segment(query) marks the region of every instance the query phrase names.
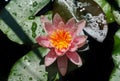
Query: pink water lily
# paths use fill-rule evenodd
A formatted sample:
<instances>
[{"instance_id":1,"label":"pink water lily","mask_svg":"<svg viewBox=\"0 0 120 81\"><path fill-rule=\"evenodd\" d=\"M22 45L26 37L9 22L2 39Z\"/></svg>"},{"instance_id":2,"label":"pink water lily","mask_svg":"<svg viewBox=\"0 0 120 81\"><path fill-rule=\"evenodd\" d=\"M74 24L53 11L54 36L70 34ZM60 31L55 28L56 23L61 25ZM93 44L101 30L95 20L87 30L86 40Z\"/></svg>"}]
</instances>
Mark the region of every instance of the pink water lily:
<instances>
[{"instance_id":1,"label":"pink water lily","mask_svg":"<svg viewBox=\"0 0 120 81\"><path fill-rule=\"evenodd\" d=\"M82 61L80 57L76 51L79 48L83 46L86 42L87 36L83 35L80 35L80 33L85 26L86 22L87 21L81 20L81 21L76 23L74 19L74 18L69 19L67 23L64 23L62 19L59 14L55 14L53 18L52 24L45 16L41 16L41 21L44 25L44 29L47 34L46 36L40 36L36 38L36 41L42 46L50 49L49 53L45 56L45 66L49 66L54 62L57 60L58 70L59 68L60 73L64 76L66 74L67 70L68 63L68 59L73 63L79 66L83 65L82 64Z\"/></svg>"}]
</instances>

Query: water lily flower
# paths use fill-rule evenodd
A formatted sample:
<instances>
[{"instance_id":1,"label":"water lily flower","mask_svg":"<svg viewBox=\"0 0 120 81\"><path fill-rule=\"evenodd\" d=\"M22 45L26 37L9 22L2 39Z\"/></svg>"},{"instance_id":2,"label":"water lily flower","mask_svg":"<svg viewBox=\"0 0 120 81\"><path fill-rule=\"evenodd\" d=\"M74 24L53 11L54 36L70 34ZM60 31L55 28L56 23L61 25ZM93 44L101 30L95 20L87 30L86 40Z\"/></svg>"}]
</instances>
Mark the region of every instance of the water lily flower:
<instances>
[{"instance_id":1,"label":"water lily flower","mask_svg":"<svg viewBox=\"0 0 120 81\"><path fill-rule=\"evenodd\" d=\"M41 21L44 25L44 29L47 34L48 35L42 36L40 36L36 38L36 40L39 44L40 45L44 47L49 48L50 50L46 56L45 57L45 66L49 66L57 60L58 70L59 68L60 73L64 76L66 74L67 70L68 63L68 59L73 63L76 65L80 66L82 65L82 61L80 57L76 51L79 48L83 46L86 42L87 36L85 35L81 35L80 33L85 26L86 22L85 20L81 20L81 21L76 23L74 19L74 18L69 19L67 23L64 22L61 17L58 13L56 13L53 18L53 20L51 23L45 16L41 16Z\"/></svg>"}]
</instances>

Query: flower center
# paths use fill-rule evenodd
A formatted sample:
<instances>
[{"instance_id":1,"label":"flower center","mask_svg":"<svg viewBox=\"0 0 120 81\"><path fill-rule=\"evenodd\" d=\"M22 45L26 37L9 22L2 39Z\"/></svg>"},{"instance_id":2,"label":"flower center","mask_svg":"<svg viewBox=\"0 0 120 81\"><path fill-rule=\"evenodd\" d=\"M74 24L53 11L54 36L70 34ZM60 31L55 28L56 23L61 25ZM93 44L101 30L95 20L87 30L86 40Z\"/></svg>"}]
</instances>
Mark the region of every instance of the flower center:
<instances>
[{"instance_id":1,"label":"flower center","mask_svg":"<svg viewBox=\"0 0 120 81\"><path fill-rule=\"evenodd\" d=\"M57 30L51 34L50 37L50 41L53 47L57 48L59 50L65 49L69 47L70 43L72 38L70 33L68 31L62 30Z\"/></svg>"}]
</instances>

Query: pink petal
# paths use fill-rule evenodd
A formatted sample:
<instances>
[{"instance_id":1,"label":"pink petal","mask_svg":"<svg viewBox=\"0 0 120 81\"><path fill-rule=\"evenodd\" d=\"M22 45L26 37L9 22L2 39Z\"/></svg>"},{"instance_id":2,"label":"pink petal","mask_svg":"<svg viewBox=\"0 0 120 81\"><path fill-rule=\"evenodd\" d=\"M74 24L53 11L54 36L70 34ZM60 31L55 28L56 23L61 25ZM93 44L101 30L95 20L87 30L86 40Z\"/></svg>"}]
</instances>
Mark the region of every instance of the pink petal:
<instances>
[{"instance_id":1,"label":"pink petal","mask_svg":"<svg viewBox=\"0 0 120 81\"><path fill-rule=\"evenodd\" d=\"M41 23L50 22L48 19L47 17L46 19L46 17L42 15L43 16L40 16Z\"/></svg>"},{"instance_id":2,"label":"pink petal","mask_svg":"<svg viewBox=\"0 0 120 81\"><path fill-rule=\"evenodd\" d=\"M68 52L66 53L67 57L71 60L70 61L79 66L83 65L82 64L82 61L80 57L77 53L78 52Z\"/></svg>"},{"instance_id":3,"label":"pink petal","mask_svg":"<svg viewBox=\"0 0 120 81\"><path fill-rule=\"evenodd\" d=\"M71 36L73 36L77 29L75 26L75 20L76 19L72 18L71 19L70 18L66 24L66 25L65 29L71 33Z\"/></svg>"},{"instance_id":4,"label":"pink petal","mask_svg":"<svg viewBox=\"0 0 120 81\"><path fill-rule=\"evenodd\" d=\"M36 40L38 43L40 45L44 47L51 47L50 42L51 41L49 41L47 36L40 36L36 38Z\"/></svg>"},{"instance_id":5,"label":"pink petal","mask_svg":"<svg viewBox=\"0 0 120 81\"><path fill-rule=\"evenodd\" d=\"M61 16L57 13L56 13L53 18L53 23L55 26L56 28L58 25L62 20Z\"/></svg>"},{"instance_id":6,"label":"pink petal","mask_svg":"<svg viewBox=\"0 0 120 81\"><path fill-rule=\"evenodd\" d=\"M70 53L71 52L75 52L78 48L77 44L73 43L72 42L70 47L69 48Z\"/></svg>"},{"instance_id":7,"label":"pink petal","mask_svg":"<svg viewBox=\"0 0 120 81\"><path fill-rule=\"evenodd\" d=\"M51 49L49 53L45 56L45 66L49 66L50 65L56 60L57 56L54 50L55 49Z\"/></svg>"},{"instance_id":8,"label":"pink petal","mask_svg":"<svg viewBox=\"0 0 120 81\"><path fill-rule=\"evenodd\" d=\"M78 36L81 31L82 31L86 24L86 21L84 20L79 21L81 22L76 23L77 29L76 33Z\"/></svg>"},{"instance_id":9,"label":"pink petal","mask_svg":"<svg viewBox=\"0 0 120 81\"><path fill-rule=\"evenodd\" d=\"M55 29L55 27L49 22L45 22L45 29L48 34L51 34Z\"/></svg>"},{"instance_id":10,"label":"pink petal","mask_svg":"<svg viewBox=\"0 0 120 81\"><path fill-rule=\"evenodd\" d=\"M61 30L65 28L65 25L63 21L59 22L59 23L57 27L57 29L60 29Z\"/></svg>"},{"instance_id":11,"label":"pink petal","mask_svg":"<svg viewBox=\"0 0 120 81\"><path fill-rule=\"evenodd\" d=\"M84 43L86 41L87 37L86 35L79 35L81 36L76 36L73 41L74 43L79 44Z\"/></svg>"},{"instance_id":12,"label":"pink petal","mask_svg":"<svg viewBox=\"0 0 120 81\"><path fill-rule=\"evenodd\" d=\"M71 19L70 18L66 24L66 26L68 29L72 29L75 28L75 20L76 19L72 18Z\"/></svg>"},{"instance_id":13,"label":"pink petal","mask_svg":"<svg viewBox=\"0 0 120 81\"><path fill-rule=\"evenodd\" d=\"M59 56L63 56L68 49L64 49L60 50L59 49L55 49L56 55Z\"/></svg>"},{"instance_id":14,"label":"pink petal","mask_svg":"<svg viewBox=\"0 0 120 81\"><path fill-rule=\"evenodd\" d=\"M82 43L77 45L78 47L79 48L80 48L86 44L86 41Z\"/></svg>"},{"instance_id":15,"label":"pink petal","mask_svg":"<svg viewBox=\"0 0 120 81\"><path fill-rule=\"evenodd\" d=\"M68 64L67 66L68 62L67 58L64 54L64 56L58 58L57 60L58 68L60 72L62 75L62 76L66 76L65 75L67 71L67 68Z\"/></svg>"},{"instance_id":16,"label":"pink petal","mask_svg":"<svg viewBox=\"0 0 120 81\"><path fill-rule=\"evenodd\" d=\"M77 44L78 48L79 48L83 46L87 43L86 40L87 40L87 36L84 35L79 37L82 39L79 39L80 41L79 40Z\"/></svg>"},{"instance_id":17,"label":"pink petal","mask_svg":"<svg viewBox=\"0 0 120 81\"><path fill-rule=\"evenodd\" d=\"M76 50L84 45L87 38L87 36L83 35L79 36L76 36L71 44L70 48L69 46L69 51L73 52L76 51Z\"/></svg>"}]
</instances>

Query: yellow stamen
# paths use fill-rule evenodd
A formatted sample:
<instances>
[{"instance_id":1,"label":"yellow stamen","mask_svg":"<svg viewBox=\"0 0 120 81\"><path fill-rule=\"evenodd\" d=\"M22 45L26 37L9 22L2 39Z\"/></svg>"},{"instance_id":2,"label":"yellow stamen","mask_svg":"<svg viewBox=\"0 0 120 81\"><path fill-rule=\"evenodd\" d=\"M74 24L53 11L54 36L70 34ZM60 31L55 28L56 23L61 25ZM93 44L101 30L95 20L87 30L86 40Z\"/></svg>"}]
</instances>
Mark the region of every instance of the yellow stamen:
<instances>
[{"instance_id":1,"label":"yellow stamen","mask_svg":"<svg viewBox=\"0 0 120 81\"><path fill-rule=\"evenodd\" d=\"M68 47L70 44L72 38L70 33L68 31L62 30L57 30L51 34L50 37L50 41L53 47L54 47L60 50L68 48Z\"/></svg>"}]
</instances>

